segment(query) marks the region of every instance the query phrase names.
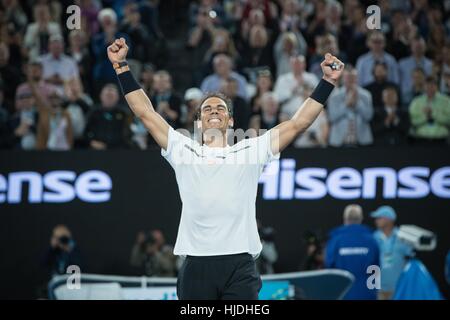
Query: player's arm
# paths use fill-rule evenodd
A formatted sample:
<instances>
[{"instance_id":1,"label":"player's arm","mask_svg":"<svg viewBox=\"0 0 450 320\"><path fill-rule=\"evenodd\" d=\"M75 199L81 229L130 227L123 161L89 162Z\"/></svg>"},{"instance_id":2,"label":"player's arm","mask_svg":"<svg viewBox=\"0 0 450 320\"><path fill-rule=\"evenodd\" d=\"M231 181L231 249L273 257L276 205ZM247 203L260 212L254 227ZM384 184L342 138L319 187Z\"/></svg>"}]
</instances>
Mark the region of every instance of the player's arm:
<instances>
[{"instance_id":1,"label":"player's arm","mask_svg":"<svg viewBox=\"0 0 450 320\"><path fill-rule=\"evenodd\" d=\"M272 153L276 154L288 146L297 136L305 131L314 121L318 116L322 110L326 100L333 89L342 73L344 66L344 64L335 57L328 53L327 53L324 60L321 65L324 76L315 89L309 98L307 98L291 119L288 120L281 123L272 129L271 144ZM332 63L337 63L340 67L336 70L331 68Z\"/></svg>"},{"instance_id":2,"label":"player's arm","mask_svg":"<svg viewBox=\"0 0 450 320\"><path fill-rule=\"evenodd\" d=\"M114 40L116 41L107 48L108 59L109 58L114 67L127 102L134 115L139 118L152 136L161 148L167 149L168 140L169 124L155 111L149 98L141 88L132 75L128 65L126 65L126 56L128 49L124 38Z\"/></svg>"}]
</instances>

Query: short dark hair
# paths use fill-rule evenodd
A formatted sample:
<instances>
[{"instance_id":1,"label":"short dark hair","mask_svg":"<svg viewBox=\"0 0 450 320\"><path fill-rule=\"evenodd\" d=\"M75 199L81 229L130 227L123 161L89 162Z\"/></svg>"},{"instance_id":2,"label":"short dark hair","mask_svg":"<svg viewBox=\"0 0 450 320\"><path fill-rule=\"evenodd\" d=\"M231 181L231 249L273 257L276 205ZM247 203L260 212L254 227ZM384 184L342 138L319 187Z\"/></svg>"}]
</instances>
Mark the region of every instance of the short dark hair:
<instances>
[{"instance_id":1,"label":"short dark hair","mask_svg":"<svg viewBox=\"0 0 450 320\"><path fill-rule=\"evenodd\" d=\"M436 77L432 75L428 76L427 75L425 82L427 83L431 83L437 85L438 85L438 81Z\"/></svg>"},{"instance_id":2,"label":"short dark hair","mask_svg":"<svg viewBox=\"0 0 450 320\"><path fill-rule=\"evenodd\" d=\"M230 99L224 94L220 92L209 92L204 95L199 104L197 108L196 115L196 119L198 120L200 119L201 111L201 107L206 100L213 97L218 98L224 101L227 107L228 111L230 117L233 117L233 108L231 99Z\"/></svg>"}]
</instances>

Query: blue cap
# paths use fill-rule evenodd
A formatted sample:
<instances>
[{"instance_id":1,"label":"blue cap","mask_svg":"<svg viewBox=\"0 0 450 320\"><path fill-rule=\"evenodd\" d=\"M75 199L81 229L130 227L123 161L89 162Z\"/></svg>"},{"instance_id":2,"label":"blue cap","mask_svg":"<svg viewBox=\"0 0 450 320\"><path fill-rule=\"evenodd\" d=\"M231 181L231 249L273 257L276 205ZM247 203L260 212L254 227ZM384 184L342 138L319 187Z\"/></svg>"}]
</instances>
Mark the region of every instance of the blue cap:
<instances>
[{"instance_id":1,"label":"blue cap","mask_svg":"<svg viewBox=\"0 0 450 320\"><path fill-rule=\"evenodd\" d=\"M389 206L381 206L375 211L371 213L371 217L374 218L380 218L382 217L387 218L391 220L396 220L396 214L393 208Z\"/></svg>"}]
</instances>

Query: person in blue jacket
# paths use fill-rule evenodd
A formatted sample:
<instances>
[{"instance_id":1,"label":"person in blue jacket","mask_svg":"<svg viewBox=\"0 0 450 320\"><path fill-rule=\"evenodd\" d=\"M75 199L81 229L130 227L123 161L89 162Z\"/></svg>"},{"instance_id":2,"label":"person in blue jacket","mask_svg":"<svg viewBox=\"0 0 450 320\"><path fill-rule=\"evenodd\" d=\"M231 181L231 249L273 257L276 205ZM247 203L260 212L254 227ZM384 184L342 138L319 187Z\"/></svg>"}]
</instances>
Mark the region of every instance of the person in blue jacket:
<instances>
[{"instance_id":1,"label":"person in blue jacket","mask_svg":"<svg viewBox=\"0 0 450 320\"><path fill-rule=\"evenodd\" d=\"M355 278L354 282L349 290L344 297L345 300L375 300L377 297L377 290L369 288L368 283L369 277L374 273L368 271L368 266L379 266L379 247L373 236L372 230L368 227L362 224L363 218L363 211L360 205L352 204L345 207L343 218L345 224L331 231L329 239L326 246L325 263L326 268L342 269L352 273Z\"/></svg>"}]
</instances>

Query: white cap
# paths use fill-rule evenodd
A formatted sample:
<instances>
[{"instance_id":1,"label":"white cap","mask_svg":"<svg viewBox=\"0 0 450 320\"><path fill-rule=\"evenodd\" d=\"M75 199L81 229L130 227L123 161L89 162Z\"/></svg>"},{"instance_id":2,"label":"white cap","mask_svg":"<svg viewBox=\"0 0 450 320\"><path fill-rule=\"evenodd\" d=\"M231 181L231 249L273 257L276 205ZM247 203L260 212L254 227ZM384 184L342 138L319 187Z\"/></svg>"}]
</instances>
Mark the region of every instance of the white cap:
<instances>
[{"instance_id":1,"label":"white cap","mask_svg":"<svg viewBox=\"0 0 450 320\"><path fill-rule=\"evenodd\" d=\"M99 12L98 17L99 22L101 22L105 17L109 17L115 22L117 22L117 15L113 9L109 8L104 8Z\"/></svg>"},{"instance_id":2,"label":"white cap","mask_svg":"<svg viewBox=\"0 0 450 320\"><path fill-rule=\"evenodd\" d=\"M199 89L194 87L187 90L186 91L184 97L185 101L194 100L201 100L201 99L203 96L203 92Z\"/></svg>"}]
</instances>

